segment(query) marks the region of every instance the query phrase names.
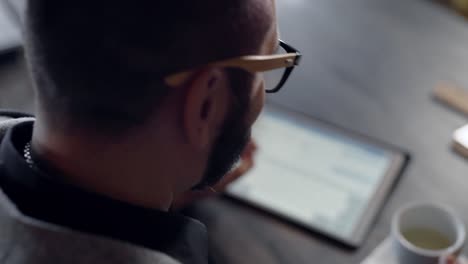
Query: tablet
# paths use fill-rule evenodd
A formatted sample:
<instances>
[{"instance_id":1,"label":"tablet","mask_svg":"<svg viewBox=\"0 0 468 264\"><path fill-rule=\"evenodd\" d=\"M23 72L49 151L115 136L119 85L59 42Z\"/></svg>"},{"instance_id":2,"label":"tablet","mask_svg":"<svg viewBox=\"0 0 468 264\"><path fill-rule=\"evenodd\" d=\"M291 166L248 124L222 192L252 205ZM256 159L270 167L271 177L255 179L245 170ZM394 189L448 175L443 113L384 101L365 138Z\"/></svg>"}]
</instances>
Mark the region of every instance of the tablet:
<instances>
[{"instance_id":1,"label":"tablet","mask_svg":"<svg viewBox=\"0 0 468 264\"><path fill-rule=\"evenodd\" d=\"M367 234L392 187L408 161L409 156L403 151L375 140L345 130L269 103L253 129L252 136L258 144L255 167L246 175L231 185L227 191L227 195L253 205L313 231L321 233L348 246L359 247L363 242Z\"/></svg>"}]
</instances>

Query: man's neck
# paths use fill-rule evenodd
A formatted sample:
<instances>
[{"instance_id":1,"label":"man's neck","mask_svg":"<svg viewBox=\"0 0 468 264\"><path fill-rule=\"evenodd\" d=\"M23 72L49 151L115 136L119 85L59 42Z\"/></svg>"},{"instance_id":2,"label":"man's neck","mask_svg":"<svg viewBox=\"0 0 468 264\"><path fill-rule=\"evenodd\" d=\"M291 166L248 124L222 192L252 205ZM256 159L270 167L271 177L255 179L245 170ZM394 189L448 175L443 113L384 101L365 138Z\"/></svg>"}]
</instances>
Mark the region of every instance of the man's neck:
<instances>
[{"instance_id":1,"label":"man's neck","mask_svg":"<svg viewBox=\"0 0 468 264\"><path fill-rule=\"evenodd\" d=\"M170 179L174 177L168 169L164 157L149 154L147 150L140 148L145 145L132 140L112 141L99 139L95 137L87 136L82 133L64 136L42 127L40 122L36 122L33 134L32 145L35 154L59 171L64 176L63 180L89 191L101 194L111 198L139 206L167 211L170 207L174 198L174 189Z\"/></svg>"}]
</instances>

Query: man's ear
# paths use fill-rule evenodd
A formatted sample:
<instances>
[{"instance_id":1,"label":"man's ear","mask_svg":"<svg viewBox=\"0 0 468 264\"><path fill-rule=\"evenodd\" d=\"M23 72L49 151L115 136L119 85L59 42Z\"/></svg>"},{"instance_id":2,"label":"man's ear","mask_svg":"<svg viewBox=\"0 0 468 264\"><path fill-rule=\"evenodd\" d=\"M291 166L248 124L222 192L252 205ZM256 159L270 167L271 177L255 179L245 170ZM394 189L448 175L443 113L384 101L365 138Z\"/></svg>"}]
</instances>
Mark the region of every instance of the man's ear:
<instances>
[{"instance_id":1,"label":"man's ear","mask_svg":"<svg viewBox=\"0 0 468 264\"><path fill-rule=\"evenodd\" d=\"M200 150L209 148L213 140L217 135L217 130L224 117L227 107L227 82L225 73L221 70L217 68L206 68L196 73L192 80L188 85L186 95L183 115L185 134L189 143Z\"/></svg>"}]
</instances>

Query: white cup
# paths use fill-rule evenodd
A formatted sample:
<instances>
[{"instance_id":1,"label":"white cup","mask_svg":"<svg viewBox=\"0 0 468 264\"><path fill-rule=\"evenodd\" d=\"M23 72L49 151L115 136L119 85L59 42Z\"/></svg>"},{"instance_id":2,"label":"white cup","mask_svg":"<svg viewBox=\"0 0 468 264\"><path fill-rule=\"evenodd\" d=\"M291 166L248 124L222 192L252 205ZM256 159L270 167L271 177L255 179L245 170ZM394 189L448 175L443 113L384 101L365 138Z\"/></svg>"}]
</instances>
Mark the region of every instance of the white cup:
<instances>
[{"instance_id":1,"label":"white cup","mask_svg":"<svg viewBox=\"0 0 468 264\"><path fill-rule=\"evenodd\" d=\"M400 264L437 264L442 263L447 256L458 256L464 244L466 235L465 227L463 222L451 209L446 206L437 204L413 204L399 210L395 215L392 222L392 234L393 246L398 260ZM433 230L444 236L448 241L448 246L440 249L430 249L420 246L416 246L414 242L409 241L408 230L417 230Z\"/></svg>"}]
</instances>

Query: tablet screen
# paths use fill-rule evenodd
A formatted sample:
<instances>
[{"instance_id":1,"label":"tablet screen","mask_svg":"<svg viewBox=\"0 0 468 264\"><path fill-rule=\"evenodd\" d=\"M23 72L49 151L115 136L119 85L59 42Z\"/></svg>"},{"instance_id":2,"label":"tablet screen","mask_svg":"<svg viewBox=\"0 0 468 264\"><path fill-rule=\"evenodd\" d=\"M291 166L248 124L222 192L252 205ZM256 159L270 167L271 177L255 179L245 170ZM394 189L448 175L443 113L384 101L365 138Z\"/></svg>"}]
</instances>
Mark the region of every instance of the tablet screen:
<instances>
[{"instance_id":1,"label":"tablet screen","mask_svg":"<svg viewBox=\"0 0 468 264\"><path fill-rule=\"evenodd\" d=\"M390 167L394 156L392 152L314 123L302 122L288 116L265 112L253 128L252 135L258 145L255 167L244 177L230 187L228 193L254 203L262 207L304 224L312 226L326 233L333 234L337 237L348 237L353 234L369 203Z\"/></svg>"}]
</instances>

